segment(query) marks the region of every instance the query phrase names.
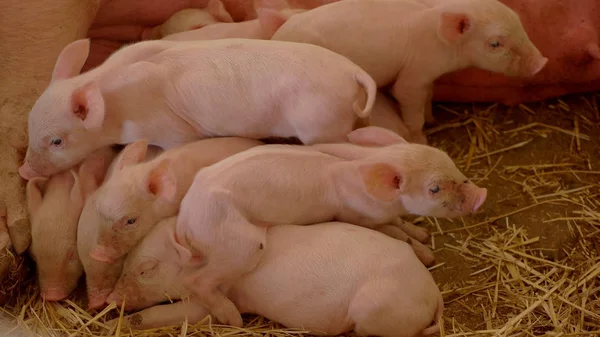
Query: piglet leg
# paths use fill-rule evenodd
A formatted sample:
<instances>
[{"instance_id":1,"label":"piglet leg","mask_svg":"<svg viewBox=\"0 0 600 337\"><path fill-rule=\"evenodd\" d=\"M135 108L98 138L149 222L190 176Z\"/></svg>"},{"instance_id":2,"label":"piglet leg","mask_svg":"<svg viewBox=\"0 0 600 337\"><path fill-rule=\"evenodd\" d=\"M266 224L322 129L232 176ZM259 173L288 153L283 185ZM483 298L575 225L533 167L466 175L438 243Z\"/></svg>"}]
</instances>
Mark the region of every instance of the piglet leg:
<instances>
[{"instance_id":1,"label":"piglet leg","mask_svg":"<svg viewBox=\"0 0 600 337\"><path fill-rule=\"evenodd\" d=\"M123 328L137 330L149 329L177 325L181 325L187 317L188 324L196 324L209 315L208 311L198 302L187 300L183 300L174 303L154 306L124 317L121 326ZM118 318L106 322L110 327L118 325Z\"/></svg>"},{"instance_id":2,"label":"piglet leg","mask_svg":"<svg viewBox=\"0 0 600 337\"><path fill-rule=\"evenodd\" d=\"M243 219L238 218L234 221L228 220L224 221L219 225L214 226L202 224L202 229L198 232L192 245L202 247L202 254L207 264L184 278L184 285L198 297L200 301L220 323L240 327L243 323L240 313L236 307L218 288L225 283L232 281L253 270L263 256L266 245L266 228L257 226Z\"/></svg>"},{"instance_id":3,"label":"piglet leg","mask_svg":"<svg viewBox=\"0 0 600 337\"><path fill-rule=\"evenodd\" d=\"M376 230L382 233L394 238L408 243L413 249L416 255L423 264L427 267L432 266L435 262L435 258L433 253L430 248L429 248L418 241L410 238L403 230L398 227L394 225L385 225L380 227L376 228Z\"/></svg>"},{"instance_id":4,"label":"piglet leg","mask_svg":"<svg viewBox=\"0 0 600 337\"><path fill-rule=\"evenodd\" d=\"M421 227L415 225L400 218L398 218L392 222L396 225L410 237L419 241L424 244L428 244L430 240L430 236L429 232L425 229Z\"/></svg>"},{"instance_id":5,"label":"piglet leg","mask_svg":"<svg viewBox=\"0 0 600 337\"><path fill-rule=\"evenodd\" d=\"M413 81L409 81L410 77L397 78L397 80L392 87L391 92L394 97L399 103L402 118L409 132L409 137L412 142L420 144L427 144L427 139L423 131L425 121L426 109L432 105L428 103L432 96L432 85L422 86L414 86Z\"/></svg>"}]
</instances>

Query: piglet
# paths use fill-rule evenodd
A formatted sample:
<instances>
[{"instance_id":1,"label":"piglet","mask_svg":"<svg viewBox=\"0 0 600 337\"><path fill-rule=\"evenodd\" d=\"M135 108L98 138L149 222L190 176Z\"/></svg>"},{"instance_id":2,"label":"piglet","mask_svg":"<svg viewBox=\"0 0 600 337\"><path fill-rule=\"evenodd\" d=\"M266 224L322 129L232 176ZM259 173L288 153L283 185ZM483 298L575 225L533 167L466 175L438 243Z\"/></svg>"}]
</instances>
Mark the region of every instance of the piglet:
<instances>
[{"instance_id":1,"label":"piglet","mask_svg":"<svg viewBox=\"0 0 600 337\"><path fill-rule=\"evenodd\" d=\"M293 16L273 35L272 40L293 41L319 45L346 56L370 74L380 87L391 86L391 92L399 103L404 121L410 133L411 140L425 145L427 141L422 131L426 115L430 116L433 83L441 75L472 66L510 76L533 76L543 68L547 61L529 39L517 15L510 8L495 0L455 0L439 1L431 7L412 0L344 0L325 5ZM366 22L375 22L378 24L363 24Z\"/></svg>"},{"instance_id":2,"label":"piglet","mask_svg":"<svg viewBox=\"0 0 600 337\"><path fill-rule=\"evenodd\" d=\"M66 298L76 287L79 279L83 273L83 269L77 253L77 224L85 201L79 179L79 175L86 175L95 172L96 179L102 179L110 163L116 154L112 148L103 148L93 153L78 166L66 171L61 172L48 178L35 178L29 181L26 188L29 212L31 216L32 241L28 251L36 263L38 280L41 296L47 301L57 301Z\"/></svg>"},{"instance_id":3,"label":"piglet","mask_svg":"<svg viewBox=\"0 0 600 337\"><path fill-rule=\"evenodd\" d=\"M198 170L235 154L262 144L259 140L233 137L223 137L197 141L166 151L152 160L141 162L146 158L147 144L143 139L126 146L115 165L115 169L108 180L98 189L90 202L89 209L86 213L86 226L94 231L90 256L99 262L110 263L125 256L133 246L148 233L154 224L163 219L177 214L181 202Z\"/></svg>"},{"instance_id":4,"label":"piglet","mask_svg":"<svg viewBox=\"0 0 600 337\"><path fill-rule=\"evenodd\" d=\"M355 144L321 144L310 147L283 145L266 145L245 151L199 171L181 203L177 225L177 240L182 244L181 257L193 264L193 256L202 256L205 264L184 281L220 323L241 326L241 316L232 303L218 290L220 285L227 280L235 279L255 268L261 260L267 245L266 230L269 226L286 224L305 225L336 220L376 229L392 236L400 229L389 224L397 217L408 214L442 217L455 217L475 213L485 201L488 190L477 186L461 173L449 156L443 151L426 145L410 144L393 132L379 127L368 127L354 130L346 137Z\"/></svg>"},{"instance_id":5,"label":"piglet","mask_svg":"<svg viewBox=\"0 0 600 337\"><path fill-rule=\"evenodd\" d=\"M103 305L106 297L112 291L114 284L120 274L123 260L117 261L111 264L101 262L95 260L90 257L90 252L96 242L97 234L95 218L95 209L96 189L117 172L123 157L126 153L124 148L111 163L105 176L101 180L96 170L88 170L87 174L80 174L80 180L85 201L77 226L77 251L86 276L86 284L88 299L88 306L93 309L96 309ZM158 147L148 147L140 161L153 159L163 151Z\"/></svg>"},{"instance_id":6,"label":"piglet","mask_svg":"<svg viewBox=\"0 0 600 337\"><path fill-rule=\"evenodd\" d=\"M265 7L257 9L258 18L253 20L231 23L216 23L199 26L193 30L185 31L164 37L163 40L175 40L179 41L192 40L211 40L229 38L266 39L270 39L277 30L293 15L306 11L303 9L276 9Z\"/></svg>"},{"instance_id":7,"label":"piglet","mask_svg":"<svg viewBox=\"0 0 600 337\"><path fill-rule=\"evenodd\" d=\"M282 225L269 228L266 235L270 245L265 247L263 258L254 270L235 281L223 285L227 295L243 313L257 314L292 328L306 329L316 334L339 335L353 330L359 335L369 335L403 337L425 336L438 332L444 305L441 294L429 271L422 265L408 245L371 230L345 223L334 222L304 226ZM170 218L161 222L127 257L122 275L108 301L121 304L124 298L127 310L143 309L162 302L188 298L191 294L181 282L190 272L190 268L184 266L179 258L175 232L176 218ZM125 326L140 329L179 324L187 317L192 325L210 314L192 297L186 300L147 309L125 318Z\"/></svg>"},{"instance_id":8,"label":"piglet","mask_svg":"<svg viewBox=\"0 0 600 337\"><path fill-rule=\"evenodd\" d=\"M232 23L233 19L227 11L220 0L210 0L204 9L192 8L184 9L172 15L167 21L162 24L143 31L141 36L142 40L156 39L160 39L166 36L181 32L197 29L203 26L221 22Z\"/></svg>"},{"instance_id":9,"label":"piglet","mask_svg":"<svg viewBox=\"0 0 600 337\"><path fill-rule=\"evenodd\" d=\"M147 139L149 144L167 149L199 139L223 136L234 136L257 139L272 137L296 137L305 144L344 141L357 119L368 116L375 100L376 84L366 72L343 56L318 46L300 43L244 39L227 39L203 41L144 41L121 48L98 67L78 75L89 53L89 39L75 41L64 48L56 63L51 83L33 107L29 116L29 143L24 164L18 170L24 179L53 174L72 165L97 148L112 144L128 144L142 138Z\"/></svg>"}]
</instances>

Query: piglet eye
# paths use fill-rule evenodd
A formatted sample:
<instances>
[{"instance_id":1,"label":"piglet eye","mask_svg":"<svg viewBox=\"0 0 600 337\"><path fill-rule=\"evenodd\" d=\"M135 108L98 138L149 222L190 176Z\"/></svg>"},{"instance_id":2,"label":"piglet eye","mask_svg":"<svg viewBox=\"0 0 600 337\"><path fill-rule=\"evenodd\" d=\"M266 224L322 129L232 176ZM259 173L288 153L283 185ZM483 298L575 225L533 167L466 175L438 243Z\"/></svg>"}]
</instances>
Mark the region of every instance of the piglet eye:
<instances>
[{"instance_id":1,"label":"piglet eye","mask_svg":"<svg viewBox=\"0 0 600 337\"><path fill-rule=\"evenodd\" d=\"M126 225L132 225L136 223L137 219L138 218L129 218L128 220L127 218Z\"/></svg>"},{"instance_id":2,"label":"piglet eye","mask_svg":"<svg viewBox=\"0 0 600 337\"><path fill-rule=\"evenodd\" d=\"M51 145L54 146L60 146L62 143L62 139L58 138L55 138L51 139Z\"/></svg>"},{"instance_id":3,"label":"piglet eye","mask_svg":"<svg viewBox=\"0 0 600 337\"><path fill-rule=\"evenodd\" d=\"M429 191L434 194L438 193L439 191L440 193L441 188L439 186L435 186L437 187L431 188L430 187Z\"/></svg>"},{"instance_id":4,"label":"piglet eye","mask_svg":"<svg viewBox=\"0 0 600 337\"><path fill-rule=\"evenodd\" d=\"M490 43L490 47L495 48L497 48L501 46L500 42L498 41L494 41Z\"/></svg>"}]
</instances>

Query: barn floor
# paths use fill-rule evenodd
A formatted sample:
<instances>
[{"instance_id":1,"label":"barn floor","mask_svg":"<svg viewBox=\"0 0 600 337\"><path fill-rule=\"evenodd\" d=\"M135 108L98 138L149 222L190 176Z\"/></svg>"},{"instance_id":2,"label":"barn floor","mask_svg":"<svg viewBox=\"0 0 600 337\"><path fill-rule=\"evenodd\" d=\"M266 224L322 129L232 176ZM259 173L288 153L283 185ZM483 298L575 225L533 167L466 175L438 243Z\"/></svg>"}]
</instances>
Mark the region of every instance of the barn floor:
<instances>
[{"instance_id":1,"label":"barn floor","mask_svg":"<svg viewBox=\"0 0 600 337\"><path fill-rule=\"evenodd\" d=\"M488 199L478 215L454 220L414 219L432 231L432 245L436 253L437 263L431 270L445 297L444 327L441 336L600 336L600 115L596 103L600 95L566 97L512 108L470 104L437 106L435 114L437 122L428 128L431 143L447 151L457 162L462 170L479 185L488 188ZM33 282L19 282L20 286L14 288L12 305L4 308L42 335L60 336L60 331L67 332L65 336L106 335L110 333L103 324L105 312L98 315L85 313L77 304L79 300L44 305L37 296ZM302 333L280 329L259 318L249 317L251 327L247 329L234 329L222 327L187 327L187 332L182 333L177 329L161 329L139 334L144 336L209 335L298 335ZM113 310L108 314L114 317L119 311ZM130 334L124 330L121 336Z\"/></svg>"}]
</instances>

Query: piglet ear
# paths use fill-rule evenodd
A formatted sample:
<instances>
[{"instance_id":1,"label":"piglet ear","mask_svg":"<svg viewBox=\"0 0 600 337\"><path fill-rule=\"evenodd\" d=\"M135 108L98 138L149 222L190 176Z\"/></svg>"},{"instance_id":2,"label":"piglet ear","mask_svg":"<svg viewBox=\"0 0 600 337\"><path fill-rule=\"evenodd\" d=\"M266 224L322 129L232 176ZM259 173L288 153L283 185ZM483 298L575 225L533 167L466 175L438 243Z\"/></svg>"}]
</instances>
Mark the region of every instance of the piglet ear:
<instances>
[{"instance_id":1,"label":"piglet ear","mask_svg":"<svg viewBox=\"0 0 600 337\"><path fill-rule=\"evenodd\" d=\"M28 206L28 210L31 215L36 213L41 205L43 200L43 196L45 192L46 185L49 178L37 177L29 180L26 187L26 191Z\"/></svg>"},{"instance_id":2,"label":"piglet ear","mask_svg":"<svg viewBox=\"0 0 600 337\"><path fill-rule=\"evenodd\" d=\"M474 23L472 19L468 15L464 13L442 12L440 15L440 23L438 29L438 33L441 39L447 43L452 44L458 41L469 32L472 31Z\"/></svg>"},{"instance_id":3,"label":"piglet ear","mask_svg":"<svg viewBox=\"0 0 600 337\"><path fill-rule=\"evenodd\" d=\"M205 9L208 13L212 15L216 20L220 22L233 23L234 21L230 14L226 9L222 2L219 0L209 0L209 1Z\"/></svg>"},{"instance_id":4,"label":"piglet ear","mask_svg":"<svg viewBox=\"0 0 600 337\"><path fill-rule=\"evenodd\" d=\"M95 80L87 83L75 91L72 97L73 107L73 111L76 116L83 121L84 127L89 130L101 128L105 117L105 106L102 94Z\"/></svg>"},{"instance_id":5,"label":"piglet ear","mask_svg":"<svg viewBox=\"0 0 600 337\"><path fill-rule=\"evenodd\" d=\"M116 164L118 169L120 170L127 166L141 163L145 159L148 148L148 143L145 139L141 139L127 145L122 151L120 155Z\"/></svg>"},{"instance_id":6,"label":"piglet ear","mask_svg":"<svg viewBox=\"0 0 600 337\"><path fill-rule=\"evenodd\" d=\"M147 178L147 190L157 198L167 202L174 203L176 198L176 190L177 188L175 175L171 167L171 161L168 159L163 159L154 167L150 171Z\"/></svg>"},{"instance_id":7,"label":"piglet ear","mask_svg":"<svg viewBox=\"0 0 600 337\"><path fill-rule=\"evenodd\" d=\"M52 75L51 81L70 78L79 74L87 59L89 54L90 44L90 38L86 39L82 39L74 41L65 47L58 56Z\"/></svg>"},{"instance_id":8,"label":"piglet ear","mask_svg":"<svg viewBox=\"0 0 600 337\"><path fill-rule=\"evenodd\" d=\"M281 26L288 20L289 16L282 13L273 9L267 8L260 8L256 10L260 26L263 34L262 39L270 39Z\"/></svg>"},{"instance_id":9,"label":"piglet ear","mask_svg":"<svg viewBox=\"0 0 600 337\"><path fill-rule=\"evenodd\" d=\"M396 144L401 143L409 143L403 138L390 130L381 127L373 126L362 127L351 132L347 136L348 140L353 144L365 146L384 146Z\"/></svg>"},{"instance_id":10,"label":"piglet ear","mask_svg":"<svg viewBox=\"0 0 600 337\"><path fill-rule=\"evenodd\" d=\"M402 175L391 165L384 163L375 163L373 164L366 164L359 167L358 169L367 192L371 196L376 199L385 202L391 202L397 198L403 189L404 180Z\"/></svg>"}]
</instances>

